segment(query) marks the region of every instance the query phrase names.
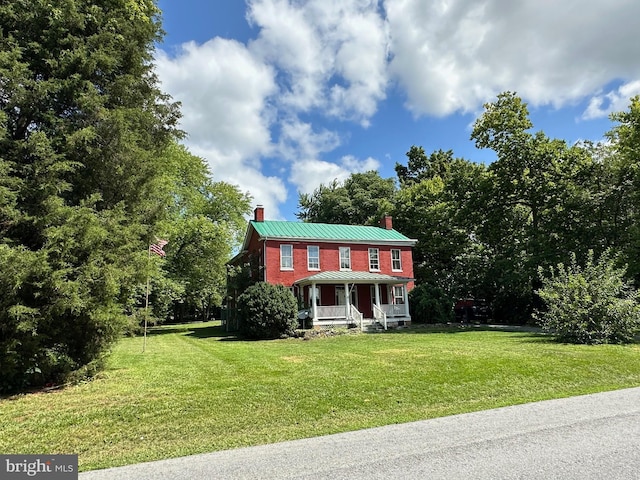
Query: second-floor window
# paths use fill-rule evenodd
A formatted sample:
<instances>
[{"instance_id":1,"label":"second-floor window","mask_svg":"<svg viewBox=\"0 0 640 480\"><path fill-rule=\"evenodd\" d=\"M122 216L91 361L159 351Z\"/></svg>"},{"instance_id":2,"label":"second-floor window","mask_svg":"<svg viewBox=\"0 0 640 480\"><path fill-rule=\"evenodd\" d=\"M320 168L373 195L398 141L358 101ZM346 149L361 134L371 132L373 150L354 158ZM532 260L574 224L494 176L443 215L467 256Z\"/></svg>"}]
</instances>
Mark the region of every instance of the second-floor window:
<instances>
[{"instance_id":1,"label":"second-floor window","mask_svg":"<svg viewBox=\"0 0 640 480\"><path fill-rule=\"evenodd\" d=\"M282 270L293 270L293 246L291 245L284 244L280 246L280 265Z\"/></svg>"},{"instance_id":2,"label":"second-floor window","mask_svg":"<svg viewBox=\"0 0 640 480\"><path fill-rule=\"evenodd\" d=\"M308 262L308 270L319 270L320 266L319 261L320 261L319 252L319 246L307 246Z\"/></svg>"},{"instance_id":3,"label":"second-floor window","mask_svg":"<svg viewBox=\"0 0 640 480\"><path fill-rule=\"evenodd\" d=\"M391 251L392 269L394 271L402 271L401 252L401 250L397 249L392 249Z\"/></svg>"},{"instance_id":4,"label":"second-floor window","mask_svg":"<svg viewBox=\"0 0 640 480\"><path fill-rule=\"evenodd\" d=\"M339 248L340 258L340 269L343 270L350 270L351 268L350 247L341 247Z\"/></svg>"},{"instance_id":5,"label":"second-floor window","mask_svg":"<svg viewBox=\"0 0 640 480\"><path fill-rule=\"evenodd\" d=\"M369 255L369 269L373 271L379 271L380 269L379 254L379 249L377 248L370 248L368 249Z\"/></svg>"}]
</instances>

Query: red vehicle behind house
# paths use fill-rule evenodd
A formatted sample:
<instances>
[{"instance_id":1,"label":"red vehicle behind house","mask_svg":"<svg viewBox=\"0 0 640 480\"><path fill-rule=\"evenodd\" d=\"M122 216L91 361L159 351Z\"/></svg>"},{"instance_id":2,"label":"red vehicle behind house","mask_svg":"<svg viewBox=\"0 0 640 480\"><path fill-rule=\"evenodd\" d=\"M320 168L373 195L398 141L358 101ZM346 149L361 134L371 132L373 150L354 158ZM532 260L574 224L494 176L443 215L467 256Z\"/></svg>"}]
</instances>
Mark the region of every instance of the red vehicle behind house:
<instances>
[{"instance_id":1,"label":"red vehicle behind house","mask_svg":"<svg viewBox=\"0 0 640 480\"><path fill-rule=\"evenodd\" d=\"M456 320L463 323L474 322L487 323L490 316L490 310L486 301L482 299L467 298L458 300L454 306L454 311Z\"/></svg>"}]
</instances>

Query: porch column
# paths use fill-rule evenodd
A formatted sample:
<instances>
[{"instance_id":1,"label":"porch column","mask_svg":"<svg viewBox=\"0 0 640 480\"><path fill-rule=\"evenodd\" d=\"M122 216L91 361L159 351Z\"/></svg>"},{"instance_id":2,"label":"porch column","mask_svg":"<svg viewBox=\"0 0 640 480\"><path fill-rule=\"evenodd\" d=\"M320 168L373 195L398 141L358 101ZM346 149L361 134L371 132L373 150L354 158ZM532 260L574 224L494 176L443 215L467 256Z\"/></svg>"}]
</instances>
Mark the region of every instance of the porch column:
<instances>
[{"instance_id":1,"label":"porch column","mask_svg":"<svg viewBox=\"0 0 640 480\"><path fill-rule=\"evenodd\" d=\"M409 312L408 293L407 285L406 283L403 287L403 296L405 312L405 317L409 317Z\"/></svg>"},{"instance_id":2,"label":"porch column","mask_svg":"<svg viewBox=\"0 0 640 480\"><path fill-rule=\"evenodd\" d=\"M348 283L344 283L345 295L345 302L346 318L347 322L348 322L350 314L350 294L349 290Z\"/></svg>"},{"instance_id":3,"label":"porch column","mask_svg":"<svg viewBox=\"0 0 640 480\"><path fill-rule=\"evenodd\" d=\"M316 287L316 283L312 282L311 286L312 292L311 290L312 310L313 321L317 321L317 308Z\"/></svg>"},{"instance_id":4,"label":"porch column","mask_svg":"<svg viewBox=\"0 0 640 480\"><path fill-rule=\"evenodd\" d=\"M380 308L381 308L380 301L380 293L379 289L380 285L377 283L374 284L375 298L375 305L376 305Z\"/></svg>"}]
</instances>

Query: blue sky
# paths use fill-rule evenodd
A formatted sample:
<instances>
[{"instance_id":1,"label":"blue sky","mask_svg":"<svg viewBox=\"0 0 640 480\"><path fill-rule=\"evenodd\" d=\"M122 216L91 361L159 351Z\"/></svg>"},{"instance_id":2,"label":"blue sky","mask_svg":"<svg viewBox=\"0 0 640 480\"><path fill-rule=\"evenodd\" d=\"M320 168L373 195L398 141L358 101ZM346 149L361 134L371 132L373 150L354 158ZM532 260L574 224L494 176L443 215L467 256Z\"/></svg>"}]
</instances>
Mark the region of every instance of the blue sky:
<instances>
[{"instance_id":1,"label":"blue sky","mask_svg":"<svg viewBox=\"0 0 640 480\"><path fill-rule=\"evenodd\" d=\"M214 179L233 183L252 195L254 204L264 204L266 218L294 220L299 192L311 192L321 183L345 179L350 173L376 169L385 178L394 176L395 162L406 162L405 154L413 144L423 146L428 153L438 149L453 150L456 156L479 162L493 161L493 152L477 150L469 139L471 125L482 111L482 105L504 90L515 91L528 103L535 129L571 143L584 139L599 141L612 126L608 113L626 109L631 96L640 94L640 44L637 40L637 20L640 16L640 3L635 0L518 0L433 0L159 0L166 36L156 53L156 69L163 89L182 103L182 127L187 133L186 146L209 163Z\"/></svg>"}]
</instances>

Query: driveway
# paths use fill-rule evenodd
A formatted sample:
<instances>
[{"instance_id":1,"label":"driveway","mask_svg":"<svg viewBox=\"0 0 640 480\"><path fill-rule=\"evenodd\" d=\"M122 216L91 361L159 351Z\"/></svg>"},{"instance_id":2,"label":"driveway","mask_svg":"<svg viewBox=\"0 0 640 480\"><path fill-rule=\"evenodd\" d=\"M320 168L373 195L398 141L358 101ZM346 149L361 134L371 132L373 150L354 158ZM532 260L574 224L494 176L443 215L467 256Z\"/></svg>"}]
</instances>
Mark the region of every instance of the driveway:
<instances>
[{"instance_id":1,"label":"driveway","mask_svg":"<svg viewBox=\"0 0 640 480\"><path fill-rule=\"evenodd\" d=\"M547 401L308 439L212 453L84 473L80 474L81 480L154 479L367 479L492 479L640 479L640 387L611 392Z\"/></svg>"}]
</instances>

